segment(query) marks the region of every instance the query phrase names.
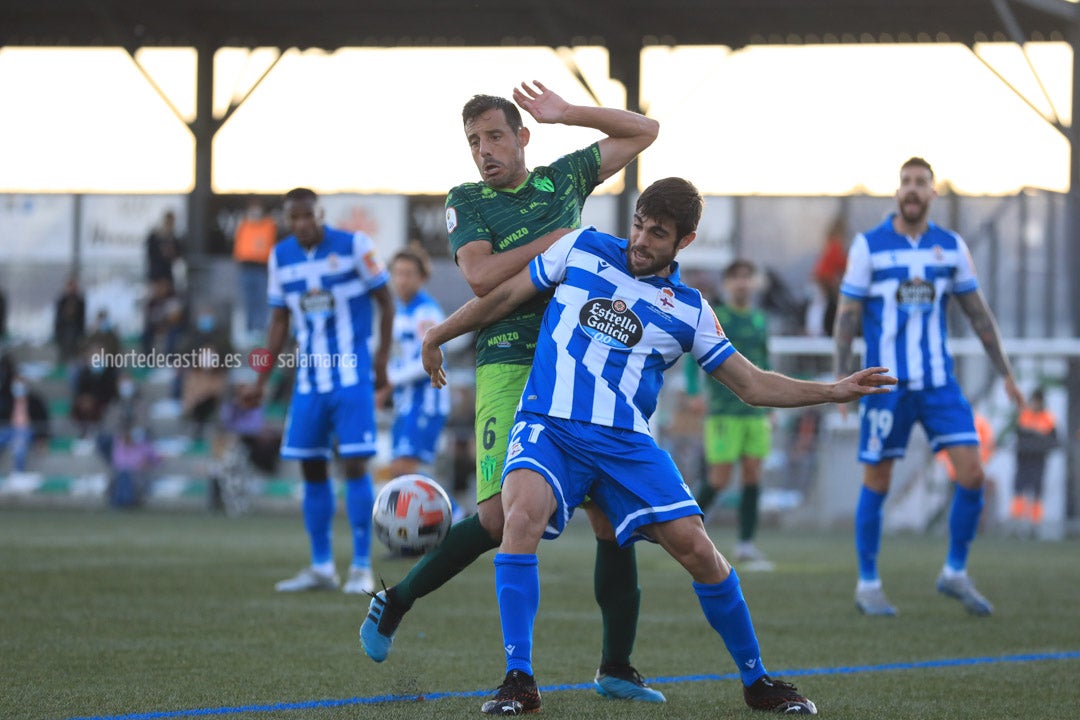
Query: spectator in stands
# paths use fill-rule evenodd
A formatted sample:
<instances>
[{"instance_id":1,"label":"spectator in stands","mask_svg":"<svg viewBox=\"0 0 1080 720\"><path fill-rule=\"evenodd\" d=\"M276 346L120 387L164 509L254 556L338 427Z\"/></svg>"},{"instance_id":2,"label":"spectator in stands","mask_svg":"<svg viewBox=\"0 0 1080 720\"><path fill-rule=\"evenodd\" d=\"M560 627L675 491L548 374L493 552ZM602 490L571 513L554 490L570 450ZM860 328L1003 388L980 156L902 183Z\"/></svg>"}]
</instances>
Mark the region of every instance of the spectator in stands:
<instances>
[{"instance_id":1,"label":"spectator in stands","mask_svg":"<svg viewBox=\"0 0 1080 720\"><path fill-rule=\"evenodd\" d=\"M278 231L277 222L266 214L262 202L253 198L249 203L245 216L239 223L234 235L233 258L237 264L246 322L245 329L249 337L266 331L268 323L267 284L267 264L269 256L276 242Z\"/></svg>"},{"instance_id":2,"label":"spectator in stands","mask_svg":"<svg viewBox=\"0 0 1080 720\"><path fill-rule=\"evenodd\" d=\"M110 479L107 491L109 504L120 509L142 506L151 482L149 471L160 463L161 459L144 427L126 427L117 437L112 446Z\"/></svg>"},{"instance_id":3,"label":"spectator in stands","mask_svg":"<svg viewBox=\"0 0 1080 720\"><path fill-rule=\"evenodd\" d=\"M167 353L175 352L186 325L186 315L184 303L177 295L170 279L160 278L151 282L150 293L144 311L144 330L142 340L142 349L146 354L155 351Z\"/></svg>"},{"instance_id":4,"label":"spectator in stands","mask_svg":"<svg viewBox=\"0 0 1080 720\"><path fill-rule=\"evenodd\" d=\"M181 402L184 416L194 423L193 437L197 440L203 439L206 424L215 417L228 388L227 356L232 353L232 347L225 329L218 319L212 306L207 305L200 308L191 333L185 340L183 348L185 355L193 358L194 366L181 369Z\"/></svg>"},{"instance_id":5,"label":"spectator in stands","mask_svg":"<svg viewBox=\"0 0 1080 720\"><path fill-rule=\"evenodd\" d=\"M832 336L836 312L839 300L840 286L846 266L847 253L846 246L847 225L844 217L840 214L834 220L827 233L824 244L812 271L815 293L807 307L806 328L807 334L814 337L825 336Z\"/></svg>"},{"instance_id":6,"label":"spectator in stands","mask_svg":"<svg viewBox=\"0 0 1080 720\"><path fill-rule=\"evenodd\" d=\"M83 349L98 350L105 354L114 355L119 353L121 349L121 341L119 335L115 329L107 309L99 309L82 344Z\"/></svg>"},{"instance_id":7,"label":"spectator in stands","mask_svg":"<svg viewBox=\"0 0 1080 720\"><path fill-rule=\"evenodd\" d=\"M12 472L26 472L30 452L34 444L45 441L49 434L49 418L47 405L41 394L33 390L28 380L19 374L13 358L6 354L0 357L0 454L10 446L12 450Z\"/></svg>"},{"instance_id":8,"label":"spectator in stands","mask_svg":"<svg viewBox=\"0 0 1080 720\"><path fill-rule=\"evenodd\" d=\"M182 242L176 232L176 220L174 211L170 210L165 212L159 225L152 230L146 239L147 279L151 284L160 280L168 280L171 287L176 287L176 279L174 274L175 264L182 256Z\"/></svg>"},{"instance_id":9,"label":"spectator in stands","mask_svg":"<svg viewBox=\"0 0 1080 720\"><path fill-rule=\"evenodd\" d=\"M79 351L86 331L86 302L76 277L71 274L67 279L55 305L53 328L53 335L57 350L57 363L64 366L73 360Z\"/></svg>"},{"instance_id":10,"label":"spectator in stands","mask_svg":"<svg viewBox=\"0 0 1080 720\"><path fill-rule=\"evenodd\" d=\"M98 354L100 350L87 347L83 352L73 378L73 400L71 408L71 417L77 426L80 438L85 438L99 428L108 408L119 396L118 380L119 376L117 369Z\"/></svg>"},{"instance_id":11,"label":"spectator in stands","mask_svg":"<svg viewBox=\"0 0 1080 720\"><path fill-rule=\"evenodd\" d=\"M7 298L2 288L0 288L0 344L7 338Z\"/></svg>"}]
</instances>

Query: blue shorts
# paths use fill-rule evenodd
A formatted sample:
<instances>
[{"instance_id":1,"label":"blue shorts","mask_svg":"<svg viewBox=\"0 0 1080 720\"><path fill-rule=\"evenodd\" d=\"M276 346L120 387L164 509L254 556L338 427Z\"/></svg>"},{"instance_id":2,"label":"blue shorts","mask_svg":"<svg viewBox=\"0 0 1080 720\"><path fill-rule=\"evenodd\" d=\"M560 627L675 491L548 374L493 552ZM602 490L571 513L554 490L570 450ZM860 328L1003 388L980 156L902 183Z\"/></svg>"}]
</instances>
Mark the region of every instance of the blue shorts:
<instances>
[{"instance_id":1,"label":"blue shorts","mask_svg":"<svg viewBox=\"0 0 1080 720\"><path fill-rule=\"evenodd\" d=\"M510 437L503 476L516 469L529 469L542 475L554 492L557 508L549 521L544 537L555 538L563 531L574 510L588 495L602 510L614 526L617 541L623 546L640 539L652 539L638 531L642 526L703 514L670 455L658 447L652 437L639 432L518 411Z\"/></svg>"},{"instance_id":2,"label":"blue shorts","mask_svg":"<svg viewBox=\"0 0 1080 720\"><path fill-rule=\"evenodd\" d=\"M977 445L979 441L975 428L972 410L954 379L950 379L946 386L910 391L901 384L893 388L889 393L864 396L860 402L860 441L858 458L862 463L877 464L884 460L900 458L904 456L912 428L916 421L920 422L926 432L934 452L946 447L958 445Z\"/></svg>"},{"instance_id":3,"label":"blue shorts","mask_svg":"<svg viewBox=\"0 0 1080 720\"><path fill-rule=\"evenodd\" d=\"M416 458L427 465L434 462L437 445L447 418L446 414L426 412L423 407L418 404L406 409L404 413L396 415L392 427L392 447L391 454L392 458Z\"/></svg>"},{"instance_id":4,"label":"blue shorts","mask_svg":"<svg viewBox=\"0 0 1080 720\"><path fill-rule=\"evenodd\" d=\"M375 437L376 427L373 387L369 384L359 384L340 388L324 393L293 393L284 433L281 457L291 459L331 458L335 439L337 443L337 454L341 457L369 457L375 455Z\"/></svg>"}]
</instances>

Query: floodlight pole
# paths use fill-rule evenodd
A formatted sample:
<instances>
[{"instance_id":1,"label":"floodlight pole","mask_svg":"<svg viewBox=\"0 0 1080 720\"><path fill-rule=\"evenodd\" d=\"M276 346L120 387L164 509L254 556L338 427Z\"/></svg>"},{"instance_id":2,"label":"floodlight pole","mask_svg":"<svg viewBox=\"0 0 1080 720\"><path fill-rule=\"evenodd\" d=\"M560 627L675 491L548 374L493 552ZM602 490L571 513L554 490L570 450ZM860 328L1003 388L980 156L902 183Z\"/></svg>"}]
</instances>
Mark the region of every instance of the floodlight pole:
<instances>
[{"instance_id":1,"label":"floodlight pole","mask_svg":"<svg viewBox=\"0 0 1080 720\"><path fill-rule=\"evenodd\" d=\"M1068 284L1069 310L1073 337L1080 337L1080 239L1080 72L1077 68L1076 59L1080 57L1080 14L1074 14L1068 37L1073 57L1071 115L1068 131L1070 154L1069 188L1066 197L1065 228L1066 257L1069 270L1066 276L1072 279ZM1067 487L1066 518L1077 518L1080 514L1080 448L1076 434L1080 432L1080 357L1070 356L1065 380L1068 400L1067 423L1064 429L1064 444L1067 449Z\"/></svg>"},{"instance_id":2,"label":"floodlight pole","mask_svg":"<svg viewBox=\"0 0 1080 720\"><path fill-rule=\"evenodd\" d=\"M188 287L190 297L207 298L209 262L207 256L208 242L208 218L212 186L212 152L213 138L217 128L213 117L214 69L214 46L209 40L203 39L196 47L197 62L196 73L196 114L189 126L195 140L194 184L187 207L187 255L189 272Z\"/></svg>"}]
</instances>

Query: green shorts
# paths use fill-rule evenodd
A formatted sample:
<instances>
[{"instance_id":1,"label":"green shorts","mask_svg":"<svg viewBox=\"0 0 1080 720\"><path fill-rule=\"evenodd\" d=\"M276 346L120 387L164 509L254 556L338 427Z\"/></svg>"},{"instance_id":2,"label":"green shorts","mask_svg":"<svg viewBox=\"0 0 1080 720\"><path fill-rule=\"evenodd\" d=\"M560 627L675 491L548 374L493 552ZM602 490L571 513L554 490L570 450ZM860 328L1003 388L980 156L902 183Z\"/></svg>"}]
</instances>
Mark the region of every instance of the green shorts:
<instances>
[{"instance_id":1,"label":"green shorts","mask_svg":"<svg viewBox=\"0 0 1080 720\"><path fill-rule=\"evenodd\" d=\"M481 502L501 493L501 481L509 435L520 399L530 371L529 365L492 364L478 367L476 373L476 392L475 435L477 440L476 463L476 481L477 503Z\"/></svg>"},{"instance_id":2,"label":"green shorts","mask_svg":"<svg viewBox=\"0 0 1080 720\"><path fill-rule=\"evenodd\" d=\"M759 458L763 459L768 455L771 443L771 423L769 417L762 415L742 416L726 415L706 416L703 437L706 461L708 465L733 463L744 457Z\"/></svg>"}]
</instances>

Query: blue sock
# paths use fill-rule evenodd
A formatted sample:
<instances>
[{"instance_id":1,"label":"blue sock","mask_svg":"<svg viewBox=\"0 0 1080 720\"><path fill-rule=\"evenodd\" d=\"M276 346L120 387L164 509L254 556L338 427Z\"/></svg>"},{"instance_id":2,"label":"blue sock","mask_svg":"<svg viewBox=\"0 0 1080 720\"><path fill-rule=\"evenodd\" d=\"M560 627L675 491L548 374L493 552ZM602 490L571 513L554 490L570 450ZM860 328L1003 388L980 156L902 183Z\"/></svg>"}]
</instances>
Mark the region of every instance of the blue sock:
<instances>
[{"instance_id":1,"label":"blue sock","mask_svg":"<svg viewBox=\"0 0 1080 720\"><path fill-rule=\"evenodd\" d=\"M882 507L887 494L877 492L863 485L855 514L855 545L857 554L860 580L867 581L874 581L879 579L877 567L877 558L880 546L882 527Z\"/></svg>"},{"instance_id":2,"label":"blue sock","mask_svg":"<svg viewBox=\"0 0 1080 720\"><path fill-rule=\"evenodd\" d=\"M712 628L720 634L730 655L738 667L743 684L748 686L767 673L760 656L760 651L747 604L741 591L740 581L733 568L728 578L717 584L692 583L706 618Z\"/></svg>"},{"instance_id":3,"label":"blue sock","mask_svg":"<svg viewBox=\"0 0 1080 720\"><path fill-rule=\"evenodd\" d=\"M319 482L305 482L302 509L305 526L310 538L312 563L316 565L333 561L332 546L332 522L335 510L335 502L330 480Z\"/></svg>"},{"instance_id":4,"label":"blue sock","mask_svg":"<svg viewBox=\"0 0 1080 720\"><path fill-rule=\"evenodd\" d=\"M949 519L950 540L946 564L949 568L958 572L965 570L970 544L975 536L983 505L983 488L971 489L956 485L951 507Z\"/></svg>"},{"instance_id":5,"label":"blue sock","mask_svg":"<svg viewBox=\"0 0 1080 720\"><path fill-rule=\"evenodd\" d=\"M353 539L353 552L352 567L370 569L371 524L374 495L372 480L369 473L359 478L346 480L346 506Z\"/></svg>"},{"instance_id":6,"label":"blue sock","mask_svg":"<svg viewBox=\"0 0 1080 720\"><path fill-rule=\"evenodd\" d=\"M507 671L518 670L532 676L533 672L531 657L534 621L538 610L540 594L538 559L536 554L516 554L498 553L494 559L496 592L499 604Z\"/></svg>"}]
</instances>

